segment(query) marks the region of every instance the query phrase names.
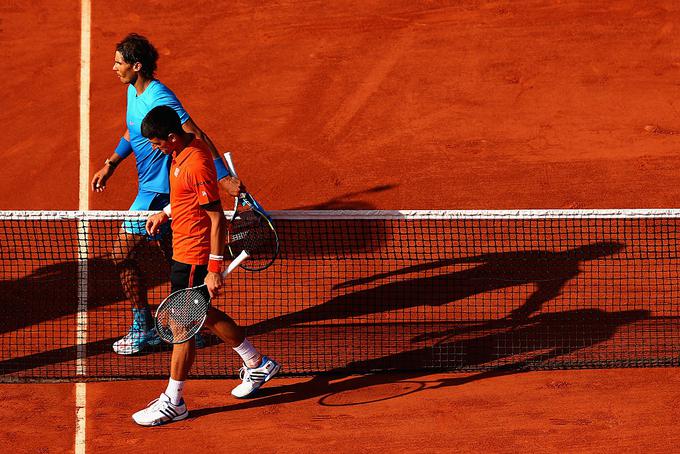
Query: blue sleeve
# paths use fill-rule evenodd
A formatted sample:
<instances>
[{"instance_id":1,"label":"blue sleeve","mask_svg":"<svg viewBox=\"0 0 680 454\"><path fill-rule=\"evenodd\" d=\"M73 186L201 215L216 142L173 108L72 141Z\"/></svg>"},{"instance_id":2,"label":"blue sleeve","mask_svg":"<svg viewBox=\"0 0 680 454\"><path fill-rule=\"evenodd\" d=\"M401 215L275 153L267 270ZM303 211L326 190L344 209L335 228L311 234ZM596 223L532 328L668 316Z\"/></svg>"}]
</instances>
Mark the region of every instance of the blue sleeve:
<instances>
[{"instance_id":1,"label":"blue sleeve","mask_svg":"<svg viewBox=\"0 0 680 454\"><path fill-rule=\"evenodd\" d=\"M178 114L180 118L181 123L184 124L190 117L174 93L170 89L163 85L164 84L158 83L158 90L154 97L153 107L162 105L166 105L173 108Z\"/></svg>"},{"instance_id":2,"label":"blue sleeve","mask_svg":"<svg viewBox=\"0 0 680 454\"><path fill-rule=\"evenodd\" d=\"M119 156L123 159L127 158L131 154L133 153L133 149L130 142L123 137L122 136L117 146L114 151Z\"/></svg>"}]
</instances>

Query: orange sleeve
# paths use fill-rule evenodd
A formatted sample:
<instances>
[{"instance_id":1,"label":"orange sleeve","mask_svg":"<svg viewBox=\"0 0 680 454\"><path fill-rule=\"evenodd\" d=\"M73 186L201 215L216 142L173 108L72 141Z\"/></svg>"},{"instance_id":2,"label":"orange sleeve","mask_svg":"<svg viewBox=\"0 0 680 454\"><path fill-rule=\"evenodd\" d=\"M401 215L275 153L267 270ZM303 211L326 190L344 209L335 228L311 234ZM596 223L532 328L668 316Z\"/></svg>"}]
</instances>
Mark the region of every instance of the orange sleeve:
<instances>
[{"instance_id":1,"label":"orange sleeve","mask_svg":"<svg viewBox=\"0 0 680 454\"><path fill-rule=\"evenodd\" d=\"M198 201L200 205L206 205L216 201L220 200L219 189L218 190L216 171L213 163L200 158L200 160L195 160L195 164L191 166L191 171L189 175L189 182L196 193Z\"/></svg>"}]
</instances>

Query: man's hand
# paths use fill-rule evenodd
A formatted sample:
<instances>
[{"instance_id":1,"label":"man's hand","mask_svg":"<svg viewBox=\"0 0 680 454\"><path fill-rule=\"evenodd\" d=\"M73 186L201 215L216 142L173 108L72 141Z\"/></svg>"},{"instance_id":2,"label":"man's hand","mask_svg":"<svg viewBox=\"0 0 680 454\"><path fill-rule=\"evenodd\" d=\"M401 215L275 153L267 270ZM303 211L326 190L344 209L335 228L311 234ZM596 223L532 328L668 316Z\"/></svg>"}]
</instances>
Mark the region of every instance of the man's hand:
<instances>
[{"instance_id":1,"label":"man's hand","mask_svg":"<svg viewBox=\"0 0 680 454\"><path fill-rule=\"evenodd\" d=\"M105 189L107 181L114 172L111 166L105 165L95 174L91 182L91 187L92 191L97 192L101 192Z\"/></svg>"},{"instance_id":2,"label":"man's hand","mask_svg":"<svg viewBox=\"0 0 680 454\"><path fill-rule=\"evenodd\" d=\"M228 176L218 181L220 186L220 187L226 191L229 195L233 197L237 197L241 192L245 191L245 187L240 179L232 176Z\"/></svg>"},{"instance_id":3,"label":"man's hand","mask_svg":"<svg viewBox=\"0 0 680 454\"><path fill-rule=\"evenodd\" d=\"M213 298L219 295L219 290L222 285L222 278L221 274L213 272L208 272L204 281L210 294L211 298Z\"/></svg>"},{"instance_id":4,"label":"man's hand","mask_svg":"<svg viewBox=\"0 0 680 454\"><path fill-rule=\"evenodd\" d=\"M161 211L161 212L151 215L147 218L146 225L146 230L150 235L154 235L158 233L160 226L169 220L168 216L165 212Z\"/></svg>"}]
</instances>

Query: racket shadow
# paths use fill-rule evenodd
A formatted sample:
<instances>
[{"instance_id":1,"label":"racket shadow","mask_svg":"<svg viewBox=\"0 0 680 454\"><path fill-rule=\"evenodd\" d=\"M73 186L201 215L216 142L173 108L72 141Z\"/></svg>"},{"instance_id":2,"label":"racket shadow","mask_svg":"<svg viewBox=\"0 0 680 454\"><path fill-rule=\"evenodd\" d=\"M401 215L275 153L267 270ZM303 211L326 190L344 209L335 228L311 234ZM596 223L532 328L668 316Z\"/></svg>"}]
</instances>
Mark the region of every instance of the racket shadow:
<instances>
[{"instance_id":1,"label":"racket shadow","mask_svg":"<svg viewBox=\"0 0 680 454\"><path fill-rule=\"evenodd\" d=\"M518 371L500 370L495 370L469 376L458 377L451 379L422 379L424 375L432 375L434 372L390 372L367 375L352 375L338 372L334 372L315 376L308 380L303 382L287 385L270 386L260 389L255 396L232 404L190 410L189 419L196 419L215 414L278 405L288 404L315 399L318 405L325 406L349 406L370 404L398 398L444 386L459 386L478 380L516 373ZM374 390L387 386L409 384L405 392L398 391L388 395L384 392L380 392L381 397L370 397L347 404L332 404L328 402L335 395Z\"/></svg>"}]
</instances>

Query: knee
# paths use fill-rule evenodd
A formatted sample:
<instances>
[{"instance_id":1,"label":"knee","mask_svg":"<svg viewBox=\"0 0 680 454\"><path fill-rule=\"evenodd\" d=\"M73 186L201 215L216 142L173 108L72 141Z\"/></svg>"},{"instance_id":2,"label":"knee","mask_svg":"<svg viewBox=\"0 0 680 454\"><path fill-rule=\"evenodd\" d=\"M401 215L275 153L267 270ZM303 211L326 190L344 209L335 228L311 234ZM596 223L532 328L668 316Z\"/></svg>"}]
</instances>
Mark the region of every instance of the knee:
<instances>
[{"instance_id":1,"label":"knee","mask_svg":"<svg viewBox=\"0 0 680 454\"><path fill-rule=\"evenodd\" d=\"M213 327L220 321L224 321L225 319L224 314L210 306L206 315L206 319L204 323L204 326L212 330Z\"/></svg>"}]
</instances>

